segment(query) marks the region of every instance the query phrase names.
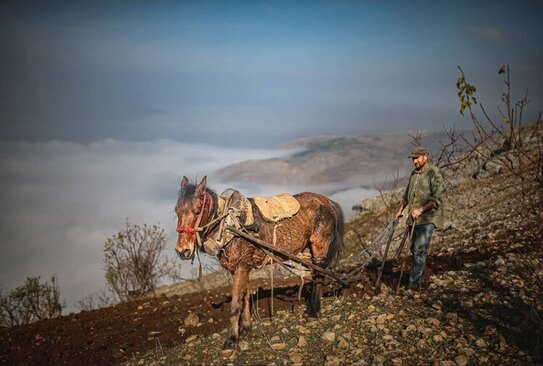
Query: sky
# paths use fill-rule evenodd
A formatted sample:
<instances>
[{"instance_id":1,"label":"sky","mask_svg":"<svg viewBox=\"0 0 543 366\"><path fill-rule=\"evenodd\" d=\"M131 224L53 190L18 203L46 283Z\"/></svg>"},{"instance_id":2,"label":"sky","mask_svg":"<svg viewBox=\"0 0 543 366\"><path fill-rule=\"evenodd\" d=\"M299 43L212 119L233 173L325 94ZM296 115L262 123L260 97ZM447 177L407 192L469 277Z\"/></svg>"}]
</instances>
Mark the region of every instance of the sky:
<instances>
[{"instance_id":1,"label":"sky","mask_svg":"<svg viewBox=\"0 0 543 366\"><path fill-rule=\"evenodd\" d=\"M455 84L461 66L471 84L477 85L479 98L494 116L504 85L496 70L504 63L511 66L514 98L518 99L530 90L526 120L535 120L543 99L543 2L537 1L300 1L4 1L0 2L0 189L0 286L6 291L24 282L27 275L58 275L63 294L72 308L78 299L103 287L102 248L105 240L123 227L127 217L134 223L163 224L173 247L175 222L172 211L181 177L186 174L193 181L235 162L286 154L275 148L291 140L308 136L404 132L455 126L459 129L471 128L470 120L459 115ZM217 190L233 185L254 194L306 191L334 192L333 187L272 187L211 180L210 185ZM352 188L335 196L347 208L373 192Z\"/></svg>"}]
</instances>

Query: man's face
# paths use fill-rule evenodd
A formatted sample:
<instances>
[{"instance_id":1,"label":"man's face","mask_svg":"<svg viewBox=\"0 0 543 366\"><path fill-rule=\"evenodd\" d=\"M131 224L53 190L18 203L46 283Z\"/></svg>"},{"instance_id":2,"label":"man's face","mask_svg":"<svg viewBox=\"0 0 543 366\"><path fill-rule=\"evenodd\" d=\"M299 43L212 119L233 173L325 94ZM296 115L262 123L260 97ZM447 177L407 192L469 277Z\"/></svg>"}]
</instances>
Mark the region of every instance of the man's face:
<instances>
[{"instance_id":1,"label":"man's face","mask_svg":"<svg viewBox=\"0 0 543 366\"><path fill-rule=\"evenodd\" d=\"M419 170L423 167L424 167L428 160L428 155L420 155L420 156L416 158L414 156L412 159L416 169Z\"/></svg>"}]
</instances>

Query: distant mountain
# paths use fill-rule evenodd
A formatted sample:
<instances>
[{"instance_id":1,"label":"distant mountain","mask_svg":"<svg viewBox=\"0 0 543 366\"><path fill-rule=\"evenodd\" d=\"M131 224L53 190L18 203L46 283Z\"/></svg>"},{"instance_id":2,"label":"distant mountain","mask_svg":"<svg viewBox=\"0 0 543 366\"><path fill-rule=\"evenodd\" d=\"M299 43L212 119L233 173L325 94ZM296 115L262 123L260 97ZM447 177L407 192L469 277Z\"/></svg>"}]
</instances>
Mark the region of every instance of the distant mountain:
<instances>
[{"instance_id":1,"label":"distant mountain","mask_svg":"<svg viewBox=\"0 0 543 366\"><path fill-rule=\"evenodd\" d=\"M412 169L412 164L408 157L410 151L413 146L413 139L408 132L395 134L364 135L358 136L324 136L305 138L290 142L278 148L293 150L291 155L264 160L249 160L228 166L218 172L220 180L227 182L232 181L238 182L242 181L280 185L303 184L322 184L355 182L360 185L366 185L381 181L386 177L391 177L397 173L404 174ZM440 151L441 143L449 140L445 132L422 132L422 143L434 154Z\"/></svg>"}]
</instances>

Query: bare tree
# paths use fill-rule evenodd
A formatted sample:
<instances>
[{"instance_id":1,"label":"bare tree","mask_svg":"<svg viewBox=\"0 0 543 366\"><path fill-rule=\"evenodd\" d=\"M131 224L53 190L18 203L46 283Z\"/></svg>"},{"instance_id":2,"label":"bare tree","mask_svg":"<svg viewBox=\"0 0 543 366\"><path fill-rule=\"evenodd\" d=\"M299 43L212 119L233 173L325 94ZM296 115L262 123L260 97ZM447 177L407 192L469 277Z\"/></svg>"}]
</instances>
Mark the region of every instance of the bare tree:
<instances>
[{"instance_id":1,"label":"bare tree","mask_svg":"<svg viewBox=\"0 0 543 366\"><path fill-rule=\"evenodd\" d=\"M4 297L0 290L0 326L11 326L31 323L39 320L57 317L61 315L62 309L66 305L60 301L60 291L57 276L52 276L51 283L40 283L40 277L28 277L23 285L16 288Z\"/></svg>"},{"instance_id":2,"label":"bare tree","mask_svg":"<svg viewBox=\"0 0 543 366\"><path fill-rule=\"evenodd\" d=\"M541 112L534 123L524 126L523 117L525 109L529 102L527 90L520 101L513 103L512 98L510 71L509 65L500 66L498 74L504 76L505 89L501 99L503 106L497 108L502 121L497 121L491 117L483 105L476 98L476 87L468 83L463 70L459 67L460 75L456 85L460 102L460 113L463 114L467 110L474 126L475 132L473 141L464 140L470 147L469 155L478 157L480 160L498 165L501 171L517 179L515 186L519 198L526 202L519 214L524 217L536 218L539 223L543 220L543 140ZM478 104L480 114L477 114L474 108Z\"/></svg>"},{"instance_id":3,"label":"bare tree","mask_svg":"<svg viewBox=\"0 0 543 366\"><path fill-rule=\"evenodd\" d=\"M139 297L154 291L160 280L165 277L170 276L174 270L173 262L168 257L161 255L166 245L166 239L163 228L156 225L149 226L145 224L141 225L132 224L127 220L125 228L105 241L104 248L105 277L108 288L122 301L135 297Z\"/></svg>"}]
</instances>

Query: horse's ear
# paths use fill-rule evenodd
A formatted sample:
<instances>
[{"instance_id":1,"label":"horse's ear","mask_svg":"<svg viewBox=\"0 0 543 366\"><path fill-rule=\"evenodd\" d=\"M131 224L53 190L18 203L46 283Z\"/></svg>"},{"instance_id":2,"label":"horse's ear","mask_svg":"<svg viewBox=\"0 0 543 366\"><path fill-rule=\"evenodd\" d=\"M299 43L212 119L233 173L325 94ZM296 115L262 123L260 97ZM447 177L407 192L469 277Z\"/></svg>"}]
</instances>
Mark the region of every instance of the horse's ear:
<instances>
[{"instance_id":1,"label":"horse's ear","mask_svg":"<svg viewBox=\"0 0 543 366\"><path fill-rule=\"evenodd\" d=\"M187 186L189 182L187 177L185 176L184 175L181 181L181 188L183 189L187 187L185 186Z\"/></svg>"},{"instance_id":2,"label":"horse's ear","mask_svg":"<svg viewBox=\"0 0 543 366\"><path fill-rule=\"evenodd\" d=\"M197 191L198 195L203 195L207 187L207 176L204 176L200 183L198 184Z\"/></svg>"}]
</instances>

